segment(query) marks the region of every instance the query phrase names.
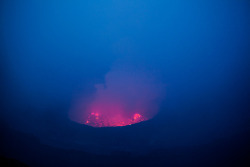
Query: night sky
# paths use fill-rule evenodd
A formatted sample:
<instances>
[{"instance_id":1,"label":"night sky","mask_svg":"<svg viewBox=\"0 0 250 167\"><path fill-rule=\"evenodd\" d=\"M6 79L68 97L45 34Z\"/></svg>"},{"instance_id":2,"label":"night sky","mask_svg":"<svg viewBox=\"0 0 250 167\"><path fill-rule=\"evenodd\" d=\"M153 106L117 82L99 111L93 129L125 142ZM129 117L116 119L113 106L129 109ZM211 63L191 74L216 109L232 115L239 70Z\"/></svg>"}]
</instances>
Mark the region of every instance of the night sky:
<instances>
[{"instance_id":1,"label":"night sky","mask_svg":"<svg viewBox=\"0 0 250 167\"><path fill-rule=\"evenodd\" d=\"M2 163L18 163L29 166L73 167L78 166L188 166L248 166L250 162L250 20L250 1L245 0L118 0L0 0L0 119L1 125L0 158Z\"/></svg>"}]
</instances>

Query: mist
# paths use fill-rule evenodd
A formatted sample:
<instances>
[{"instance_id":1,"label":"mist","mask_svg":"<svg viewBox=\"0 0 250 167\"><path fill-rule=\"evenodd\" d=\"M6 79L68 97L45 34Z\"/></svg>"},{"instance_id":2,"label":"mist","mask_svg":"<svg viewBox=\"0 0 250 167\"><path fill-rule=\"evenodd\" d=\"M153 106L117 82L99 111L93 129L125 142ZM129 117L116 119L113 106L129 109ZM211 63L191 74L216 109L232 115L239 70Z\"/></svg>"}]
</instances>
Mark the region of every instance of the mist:
<instances>
[{"instance_id":1,"label":"mist","mask_svg":"<svg viewBox=\"0 0 250 167\"><path fill-rule=\"evenodd\" d=\"M139 70L137 66L137 68L126 65L118 64L110 70L105 76L105 84L95 84L96 92L91 96L93 99L92 101L86 98L86 97L81 100L82 101L78 100L78 107L72 111L72 119L80 123L99 127L106 126L124 126L129 125L150 119L159 111L159 104L163 97L165 93L165 89L163 85L160 81L157 81L156 74L151 73L144 70Z\"/></svg>"}]
</instances>

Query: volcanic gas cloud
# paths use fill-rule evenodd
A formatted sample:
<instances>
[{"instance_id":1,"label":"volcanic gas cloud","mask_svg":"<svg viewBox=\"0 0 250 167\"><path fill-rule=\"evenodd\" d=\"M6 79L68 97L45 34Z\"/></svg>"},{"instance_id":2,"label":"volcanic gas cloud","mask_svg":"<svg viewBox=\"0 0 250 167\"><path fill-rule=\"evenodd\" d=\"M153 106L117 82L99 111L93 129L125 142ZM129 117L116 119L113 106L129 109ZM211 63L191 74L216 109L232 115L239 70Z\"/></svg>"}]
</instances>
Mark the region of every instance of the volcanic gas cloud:
<instances>
[{"instance_id":1,"label":"volcanic gas cloud","mask_svg":"<svg viewBox=\"0 0 250 167\"><path fill-rule=\"evenodd\" d=\"M91 97L80 99L78 99L70 114L71 119L79 123L84 124L95 127L107 127L124 126L133 124L150 119L156 114L158 110L158 106L163 94L164 90L163 85L156 81L156 77L154 75L144 71L123 69L121 70L115 69L108 73L105 77L105 84L99 84L95 85L96 91Z\"/></svg>"}]
</instances>

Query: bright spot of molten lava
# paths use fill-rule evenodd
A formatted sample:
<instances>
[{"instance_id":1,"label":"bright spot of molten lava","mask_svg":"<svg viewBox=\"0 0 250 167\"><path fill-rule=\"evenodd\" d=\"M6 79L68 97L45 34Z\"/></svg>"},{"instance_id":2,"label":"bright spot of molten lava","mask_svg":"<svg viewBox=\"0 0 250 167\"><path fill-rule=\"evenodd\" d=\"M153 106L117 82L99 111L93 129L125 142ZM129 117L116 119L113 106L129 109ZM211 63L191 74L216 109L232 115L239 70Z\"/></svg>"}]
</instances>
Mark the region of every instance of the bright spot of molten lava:
<instances>
[{"instance_id":1,"label":"bright spot of molten lava","mask_svg":"<svg viewBox=\"0 0 250 167\"><path fill-rule=\"evenodd\" d=\"M136 115L135 113L133 118L135 119L133 120L136 120L141 117L141 115L136 113Z\"/></svg>"},{"instance_id":2,"label":"bright spot of molten lava","mask_svg":"<svg viewBox=\"0 0 250 167\"><path fill-rule=\"evenodd\" d=\"M157 114L159 102L161 101L164 93L165 88L161 83L157 82L153 75L144 71L132 70L127 69L119 69L113 70L106 75L105 79L105 83L95 85L96 91L92 95L87 97L85 95L83 100L78 98L70 113L70 118L74 121L83 124L95 127L108 127L125 126L137 123L148 120L152 118Z\"/></svg>"}]
</instances>

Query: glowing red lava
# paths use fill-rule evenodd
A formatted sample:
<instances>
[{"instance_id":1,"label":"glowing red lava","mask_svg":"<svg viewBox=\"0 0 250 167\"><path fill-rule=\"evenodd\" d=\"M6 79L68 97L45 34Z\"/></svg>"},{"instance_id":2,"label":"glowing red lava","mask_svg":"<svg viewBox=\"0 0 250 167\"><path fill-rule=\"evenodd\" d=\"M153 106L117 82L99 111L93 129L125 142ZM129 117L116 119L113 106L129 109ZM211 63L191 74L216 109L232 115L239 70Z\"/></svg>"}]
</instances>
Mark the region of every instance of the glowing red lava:
<instances>
[{"instance_id":1,"label":"glowing red lava","mask_svg":"<svg viewBox=\"0 0 250 167\"><path fill-rule=\"evenodd\" d=\"M95 127L109 127L124 126L133 124L138 123L142 121L148 120L142 116L143 115L137 113L132 116L132 118L125 118L120 115L115 115L111 117L106 116L98 113L91 113L87 118L87 119L84 124Z\"/></svg>"}]
</instances>

